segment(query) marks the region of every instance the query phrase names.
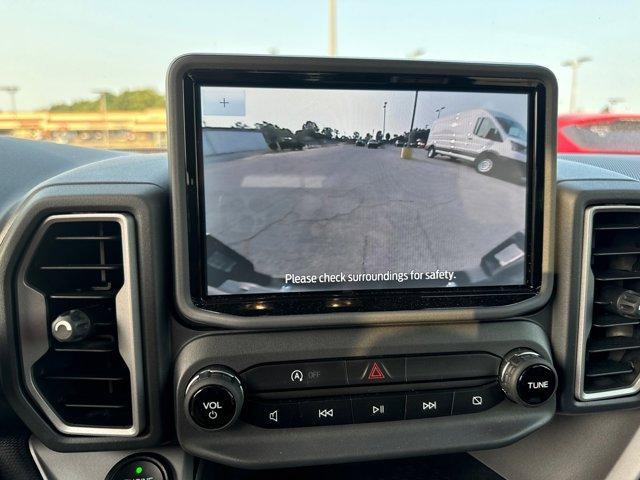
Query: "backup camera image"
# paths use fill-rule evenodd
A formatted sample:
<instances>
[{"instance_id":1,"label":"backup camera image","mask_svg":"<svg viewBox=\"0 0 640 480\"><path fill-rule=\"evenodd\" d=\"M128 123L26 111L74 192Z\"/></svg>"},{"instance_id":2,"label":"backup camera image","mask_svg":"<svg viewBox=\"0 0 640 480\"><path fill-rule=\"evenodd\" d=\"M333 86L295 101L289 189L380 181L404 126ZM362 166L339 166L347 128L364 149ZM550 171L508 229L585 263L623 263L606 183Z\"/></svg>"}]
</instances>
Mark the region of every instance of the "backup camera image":
<instances>
[{"instance_id":1,"label":"backup camera image","mask_svg":"<svg viewBox=\"0 0 640 480\"><path fill-rule=\"evenodd\" d=\"M206 237L206 275L209 295L295 292L517 285L525 284L525 250L528 95L519 93L251 88L201 86L201 155Z\"/></svg>"}]
</instances>

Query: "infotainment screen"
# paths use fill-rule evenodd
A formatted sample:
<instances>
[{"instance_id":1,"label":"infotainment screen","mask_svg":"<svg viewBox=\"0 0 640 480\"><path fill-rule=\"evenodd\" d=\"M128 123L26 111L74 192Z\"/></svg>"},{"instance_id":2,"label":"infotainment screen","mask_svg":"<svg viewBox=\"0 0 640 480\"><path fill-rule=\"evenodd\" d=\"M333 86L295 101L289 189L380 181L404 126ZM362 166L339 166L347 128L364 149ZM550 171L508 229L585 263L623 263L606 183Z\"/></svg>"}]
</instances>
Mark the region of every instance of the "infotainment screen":
<instances>
[{"instance_id":1,"label":"infotainment screen","mask_svg":"<svg viewBox=\"0 0 640 480\"><path fill-rule=\"evenodd\" d=\"M521 285L525 284L525 240L527 232L528 94L478 91L394 90L229 87L210 85L200 87L200 126L207 294L222 295L419 288Z\"/></svg>"},{"instance_id":2,"label":"infotainment screen","mask_svg":"<svg viewBox=\"0 0 640 480\"><path fill-rule=\"evenodd\" d=\"M553 274L553 230L555 155L556 83L552 73L540 67L362 59L258 56L190 55L176 59L168 74L169 156L171 169L176 298L179 311L196 322L227 327L278 327L310 323L317 325L443 319L505 318L544 305L551 293Z\"/></svg>"}]
</instances>

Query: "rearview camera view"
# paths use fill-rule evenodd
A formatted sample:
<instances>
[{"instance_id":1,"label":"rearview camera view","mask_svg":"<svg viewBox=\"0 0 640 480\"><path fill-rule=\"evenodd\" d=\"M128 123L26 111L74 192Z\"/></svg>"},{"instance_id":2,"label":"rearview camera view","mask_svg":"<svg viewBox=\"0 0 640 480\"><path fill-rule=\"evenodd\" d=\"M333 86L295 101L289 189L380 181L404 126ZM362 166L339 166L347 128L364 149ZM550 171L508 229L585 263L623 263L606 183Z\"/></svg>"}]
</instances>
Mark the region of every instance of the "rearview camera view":
<instances>
[{"instance_id":1,"label":"rearview camera view","mask_svg":"<svg viewBox=\"0 0 640 480\"><path fill-rule=\"evenodd\" d=\"M247 88L201 86L201 154L206 236L206 275L209 295L388 289L518 285L525 284L525 250L528 95L523 93Z\"/></svg>"}]
</instances>

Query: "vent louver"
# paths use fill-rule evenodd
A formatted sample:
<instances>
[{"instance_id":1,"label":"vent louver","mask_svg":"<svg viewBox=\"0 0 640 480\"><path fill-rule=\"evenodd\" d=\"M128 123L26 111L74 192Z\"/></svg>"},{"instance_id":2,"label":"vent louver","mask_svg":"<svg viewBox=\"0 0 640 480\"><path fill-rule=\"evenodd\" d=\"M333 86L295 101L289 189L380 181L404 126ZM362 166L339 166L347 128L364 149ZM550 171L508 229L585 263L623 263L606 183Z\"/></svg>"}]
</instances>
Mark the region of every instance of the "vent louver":
<instances>
[{"instance_id":1,"label":"vent louver","mask_svg":"<svg viewBox=\"0 0 640 480\"><path fill-rule=\"evenodd\" d=\"M121 291L131 288L127 272L131 260L127 245L125 216L87 215L49 217L56 220L47 225L39 237L24 273L25 283L44 297L47 332L41 333L43 354L33 359L30 378L38 392L59 421L57 425L64 433L102 435L135 435L139 430L140 410L137 366L140 358L130 349L122 347L135 345L131 337L137 333L137 319L127 317L133 309L118 307L118 296ZM91 328L87 336L72 342L59 342L51 333L51 325L58 316L73 310L81 310L91 319ZM133 298L128 291L125 298Z\"/></svg>"},{"instance_id":2,"label":"vent louver","mask_svg":"<svg viewBox=\"0 0 640 480\"><path fill-rule=\"evenodd\" d=\"M580 327L582 351L577 361L584 371L578 375L578 395L581 400L595 400L635 394L640 390L640 302L640 296L634 292L640 292L640 207L604 206L588 208L586 215L583 288L582 307L583 317Z\"/></svg>"}]
</instances>

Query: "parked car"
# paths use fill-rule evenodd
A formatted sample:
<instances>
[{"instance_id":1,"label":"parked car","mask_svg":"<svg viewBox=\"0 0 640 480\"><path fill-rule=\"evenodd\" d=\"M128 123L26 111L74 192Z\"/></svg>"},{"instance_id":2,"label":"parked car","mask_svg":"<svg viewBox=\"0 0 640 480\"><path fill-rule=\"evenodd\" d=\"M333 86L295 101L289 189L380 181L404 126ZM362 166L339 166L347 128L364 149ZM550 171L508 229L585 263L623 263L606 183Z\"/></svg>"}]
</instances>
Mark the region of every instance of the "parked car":
<instances>
[{"instance_id":1,"label":"parked car","mask_svg":"<svg viewBox=\"0 0 640 480\"><path fill-rule=\"evenodd\" d=\"M558 126L557 149L559 153L606 153L629 154L640 154L640 114L627 114L610 113L606 114L583 114L563 115L558 118Z\"/></svg>"},{"instance_id":2,"label":"parked car","mask_svg":"<svg viewBox=\"0 0 640 480\"><path fill-rule=\"evenodd\" d=\"M301 142L291 137L284 137L278 142L281 150L302 150L305 145Z\"/></svg>"},{"instance_id":3,"label":"parked car","mask_svg":"<svg viewBox=\"0 0 640 480\"><path fill-rule=\"evenodd\" d=\"M381 146L381 142L375 139L370 139L367 143L367 148L372 149L376 149L380 147Z\"/></svg>"},{"instance_id":4,"label":"parked car","mask_svg":"<svg viewBox=\"0 0 640 480\"><path fill-rule=\"evenodd\" d=\"M400 139L396 139L395 144L396 147L405 147L406 145L406 139L402 139L398 138Z\"/></svg>"},{"instance_id":5,"label":"parked car","mask_svg":"<svg viewBox=\"0 0 640 480\"><path fill-rule=\"evenodd\" d=\"M436 120L432 123L430 136L426 146L428 158L434 158L438 153L454 158L473 163L475 168L479 173L486 174L492 173L498 165L516 167L524 173L524 167L526 163L526 129L517 121L506 114L484 109L473 109Z\"/></svg>"},{"instance_id":6,"label":"parked car","mask_svg":"<svg viewBox=\"0 0 640 480\"><path fill-rule=\"evenodd\" d=\"M425 148L426 144L426 141L422 139L418 139L417 144L417 148Z\"/></svg>"},{"instance_id":7,"label":"parked car","mask_svg":"<svg viewBox=\"0 0 640 480\"><path fill-rule=\"evenodd\" d=\"M360 138L359 138L355 141L355 145L359 147L364 147L366 145L366 141L364 139Z\"/></svg>"}]
</instances>

